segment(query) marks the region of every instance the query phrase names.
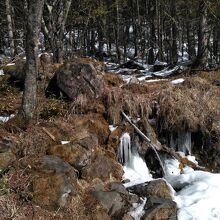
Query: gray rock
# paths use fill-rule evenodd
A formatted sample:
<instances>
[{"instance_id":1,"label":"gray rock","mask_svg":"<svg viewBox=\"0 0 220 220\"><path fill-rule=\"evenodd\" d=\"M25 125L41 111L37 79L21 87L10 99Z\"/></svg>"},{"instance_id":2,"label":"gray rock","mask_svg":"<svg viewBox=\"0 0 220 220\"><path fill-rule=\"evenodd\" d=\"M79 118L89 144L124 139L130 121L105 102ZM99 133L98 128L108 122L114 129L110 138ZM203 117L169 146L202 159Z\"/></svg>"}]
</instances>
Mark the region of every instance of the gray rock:
<instances>
[{"instance_id":1,"label":"gray rock","mask_svg":"<svg viewBox=\"0 0 220 220\"><path fill-rule=\"evenodd\" d=\"M96 70L92 64L78 61L72 61L72 62L64 64L55 74L53 78L51 80L46 91L46 96L52 95L56 95L54 96L59 97L61 92L70 99L72 100L76 100L76 98L80 95L84 95L88 98L97 98L102 94L104 87L104 81L102 76L97 74Z\"/></svg>"},{"instance_id":2,"label":"gray rock","mask_svg":"<svg viewBox=\"0 0 220 220\"><path fill-rule=\"evenodd\" d=\"M145 212L145 213L141 219L142 220L159 220L166 219L173 220L177 220L177 206L175 202L171 200L158 198L150 197L147 201L144 208Z\"/></svg>"}]
</instances>

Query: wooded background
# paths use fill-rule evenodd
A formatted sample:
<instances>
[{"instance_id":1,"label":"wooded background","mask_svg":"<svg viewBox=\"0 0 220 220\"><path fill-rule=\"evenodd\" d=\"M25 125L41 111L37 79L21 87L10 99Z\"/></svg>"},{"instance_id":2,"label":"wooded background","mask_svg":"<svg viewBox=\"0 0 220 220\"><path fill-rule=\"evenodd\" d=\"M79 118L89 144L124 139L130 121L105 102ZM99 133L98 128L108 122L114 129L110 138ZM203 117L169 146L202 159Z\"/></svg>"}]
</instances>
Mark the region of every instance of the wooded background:
<instances>
[{"instance_id":1,"label":"wooded background","mask_svg":"<svg viewBox=\"0 0 220 220\"><path fill-rule=\"evenodd\" d=\"M61 62L65 59L70 58L76 55L85 56L94 56L102 60L108 58L112 61L120 63L125 62L127 58L133 59L138 57L147 63L152 64L157 60L164 61L174 66L178 61L178 57L184 57L188 52L188 58L193 61L195 67L205 68L209 67L213 68L218 66L220 62L220 0L112 0L46 0L44 4L43 17L41 24L41 33L39 45L42 51L52 52L54 61ZM27 14L27 2L18 0L4 0L0 2L0 45L1 53L13 56L23 51L25 47L25 41Z\"/></svg>"}]
</instances>

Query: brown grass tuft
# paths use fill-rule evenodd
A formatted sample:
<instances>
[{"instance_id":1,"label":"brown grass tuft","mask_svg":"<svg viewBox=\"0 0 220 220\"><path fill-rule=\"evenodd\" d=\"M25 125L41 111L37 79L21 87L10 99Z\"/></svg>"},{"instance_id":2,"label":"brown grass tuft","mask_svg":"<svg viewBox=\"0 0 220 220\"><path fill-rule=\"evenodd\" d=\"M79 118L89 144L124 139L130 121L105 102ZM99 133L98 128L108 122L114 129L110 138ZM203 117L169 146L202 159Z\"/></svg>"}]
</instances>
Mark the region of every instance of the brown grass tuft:
<instances>
[{"instance_id":1,"label":"brown grass tuft","mask_svg":"<svg viewBox=\"0 0 220 220\"><path fill-rule=\"evenodd\" d=\"M209 132L213 129L214 121L219 117L220 113L220 91L218 87L210 84L207 80L197 77L187 79L182 85L178 86L170 86L162 91L159 95L158 101L160 106L159 117L159 127L163 129L170 130L183 130L188 129L194 131L200 130L204 132L208 131Z\"/></svg>"}]
</instances>

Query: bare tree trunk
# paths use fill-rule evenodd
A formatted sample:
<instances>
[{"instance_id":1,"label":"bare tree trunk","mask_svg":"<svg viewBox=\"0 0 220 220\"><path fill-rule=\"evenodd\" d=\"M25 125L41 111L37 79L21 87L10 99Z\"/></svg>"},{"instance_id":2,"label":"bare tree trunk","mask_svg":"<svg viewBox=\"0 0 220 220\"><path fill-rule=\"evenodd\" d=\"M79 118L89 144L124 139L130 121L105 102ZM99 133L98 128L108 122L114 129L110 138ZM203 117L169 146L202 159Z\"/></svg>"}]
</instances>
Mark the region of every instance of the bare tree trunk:
<instances>
[{"instance_id":1,"label":"bare tree trunk","mask_svg":"<svg viewBox=\"0 0 220 220\"><path fill-rule=\"evenodd\" d=\"M55 62L63 63L64 51L64 39L65 26L67 18L72 1L73 0L61 0L59 1L54 1L53 3L49 3L49 1L46 2L47 8L47 12L48 12L42 22L44 26L43 28L44 32L47 36L48 40L50 41L50 45L53 52L53 57Z\"/></svg>"},{"instance_id":2,"label":"bare tree trunk","mask_svg":"<svg viewBox=\"0 0 220 220\"><path fill-rule=\"evenodd\" d=\"M161 8L162 7L161 4L160 0L155 0L156 2L156 8L157 24L157 31L158 39L158 43L157 43L159 48L158 49L158 58L160 61L164 61L164 56L163 52L164 52L163 38L163 34L164 30L162 21Z\"/></svg>"},{"instance_id":3,"label":"bare tree trunk","mask_svg":"<svg viewBox=\"0 0 220 220\"><path fill-rule=\"evenodd\" d=\"M178 61L177 43L177 34L178 30L177 29L176 8L176 2L177 1L173 0L171 2L171 14L173 22L172 23L172 32L171 36L172 41L171 46L172 44L171 53L171 65L176 65Z\"/></svg>"},{"instance_id":4,"label":"bare tree trunk","mask_svg":"<svg viewBox=\"0 0 220 220\"><path fill-rule=\"evenodd\" d=\"M26 119L29 119L33 118L36 105L36 103L37 79L38 68L37 61L37 55L39 40L39 36L41 24L43 6L44 4L44 0L28 0L28 7L27 22L26 45L26 69L25 86L22 103L22 111Z\"/></svg>"},{"instance_id":5,"label":"bare tree trunk","mask_svg":"<svg viewBox=\"0 0 220 220\"><path fill-rule=\"evenodd\" d=\"M9 44L10 48L10 54L13 58L15 51L14 37L13 32L12 20L11 11L11 7L10 0L5 0L6 10L7 19L8 27Z\"/></svg>"},{"instance_id":6,"label":"bare tree trunk","mask_svg":"<svg viewBox=\"0 0 220 220\"><path fill-rule=\"evenodd\" d=\"M195 56L196 56L195 45L195 39L194 32L192 26L192 24L190 24L190 21L187 21L186 27L187 29L187 44L188 52L190 60L194 60Z\"/></svg>"},{"instance_id":7,"label":"bare tree trunk","mask_svg":"<svg viewBox=\"0 0 220 220\"><path fill-rule=\"evenodd\" d=\"M213 39L213 51L214 59L217 65L219 65L220 63L220 29L217 27L214 28Z\"/></svg>"},{"instance_id":8,"label":"bare tree trunk","mask_svg":"<svg viewBox=\"0 0 220 220\"><path fill-rule=\"evenodd\" d=\"M154 24L156 12L156 5L154 0L149 0L148 11L148 15L150 22L150 36L149 40L150 40L149 46L150 46L148 57L148 64L154 64L155 60L154 51L154 46L156 42L154 41L156 41L155 28L155 24Z\"/></svg>"},{"instance_id":9,"label":"bare tree trunk","mask_svg":"<svg viewBox=\"0 0 220 220\"><path fill-rule=\"evenodd\" d=\"M116 0L116 23L115 38L116 50L118 63L122 62L121 61L121 55L119 47L119 36L120 32L119 27L119 19L120 21L119 14L119 4L118 0Z\"/></svg>"},{"instance_id":10,"label":"bare tree trunk","mask_svg":"<svg viewBox=\"0 0 220 220\"><path fill-rule=\"evenodd\" d=\"M209 35L209 31L207 13L207 6L204 0L201 0L200 3L199 7L200 19L199 23L198 40L198 52L196 60L193 66L195 67L199 67L203 69L206 69L208 66L208 51Z\"/></svg>"}]
</instances>

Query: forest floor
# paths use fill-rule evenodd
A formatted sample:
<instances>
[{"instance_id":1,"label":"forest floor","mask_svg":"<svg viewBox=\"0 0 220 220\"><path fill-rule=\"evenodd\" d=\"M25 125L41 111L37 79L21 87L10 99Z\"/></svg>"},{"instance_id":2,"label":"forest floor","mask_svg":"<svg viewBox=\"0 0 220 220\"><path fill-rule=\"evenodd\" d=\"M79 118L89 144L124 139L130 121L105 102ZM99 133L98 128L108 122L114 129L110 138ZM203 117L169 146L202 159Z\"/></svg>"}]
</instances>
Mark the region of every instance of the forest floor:
<instances>
[{"instance_id":1,"label":"forest floor","mask_svg":"<svg viewBox=\"0 0 220 220\"><path fill-rule=\"evenodd\" d=\"M102 63L90 60L81 59L85 62L92 62L96 69L98 75L103 76L105 87L104 92L98 99L86 100L81 99L76 103L67 100L45 97L45 89L54 72L63 66L50 64L46 70L42 67L38 84L38 103L35 120L27 124L19 114L22 101L22 88L16 80L11 81L10 77L17 67L5 67L5 74L0 74L0 219L84 219L132 219L132 217L128 214L133 200L137 202L134 198L130 198L128 194L120 192L121 188L114 183L121 183L123 174L123 166L118 162L117 151L121 136L125 131L135 135L134 129L121 117L121 111L126 111L133 119L142 118L137 123L151 138L155 144L159 140L162 144L167 131L176 131L184 127L194 134L194 146L193 152L206 168L219 173L220 169L220 99L220 71L189 73L171 77L161 80L157 78L141 81L135 79L131 76L124 81L120 74L108 73L104 71ZM104 201L97 196L99 191L104 192L117 192L117 195L107 195L116 202L117 208L109 201ZM150 148L143 140L139 140L140 154L144 155L148 154ZM150 129L144 126L144 118L156 120L156 124L150 125ZM159 165L149 164L152 169L157 169ZM117 127L114 131L110 131L110 125ZM198 141L202 137L202 142Z\"/></svg>"}]
</instances>

